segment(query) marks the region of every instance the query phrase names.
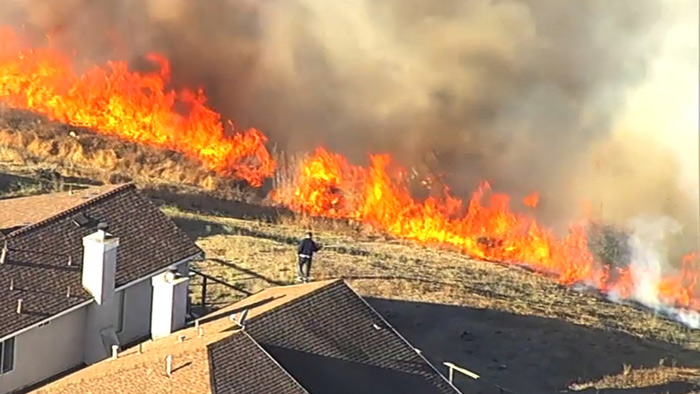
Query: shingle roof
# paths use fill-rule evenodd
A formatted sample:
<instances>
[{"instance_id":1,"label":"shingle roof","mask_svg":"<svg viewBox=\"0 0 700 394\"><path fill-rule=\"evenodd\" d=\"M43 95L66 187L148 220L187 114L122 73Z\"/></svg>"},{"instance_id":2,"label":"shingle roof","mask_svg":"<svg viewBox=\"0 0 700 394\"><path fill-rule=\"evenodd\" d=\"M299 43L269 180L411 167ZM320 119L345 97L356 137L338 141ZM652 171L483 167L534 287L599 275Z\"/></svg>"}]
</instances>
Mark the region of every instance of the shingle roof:
<instances>
[{"instance_id":1,"label":"shingle roof","mask_svg":"<svg viewBox=\"0 0 700 394\"><path fill-rule=\"evenodd\" d=\"M332 280L265 290L201 320L202 337L194 327L182 330L169 337L144 343L142 355L130 348L116 360L103 361L46 386L34 393L61 394L79 391L84 393L119 392L123 394L161 393L184 394L274 393L278 394L331 393L458 393L437 371L404 340L360 297L342 281ZM248 309L244 332L238 329L228 318L231 314ZM174 374L168 378L164 373L164 359L169 353L173 356ZM180 344L176 338L185 334L186 340Z\"/></svg>"},{"instance_id":2,"label":"shingle roof","mask_svg":"<svg viewBox=\"0 0 700 394\"><path fill-rule=\"evenodd\" d=\"M91 299L81 284L82 248L82 238L96 231L96 223L103 222L109 226L109 232L120 238L120 245L117 252L116 287L121 286L154 273L167 267L171 264L203 252L177 226L131 184L117 187L96 189L102 193L66 210L0 237L0 248L6 241L8 249L5 264L0 265L0 338L22 329ZM73 221L79 213L94 219L84 227L79 226ZM16 311L18 299L22 299L24 312L20 315ZM27 197L28 200L39 201L37 197Z\"/></svg>"},{"instance_id":3,"label":"shingle roof","mask_svg":"<svg viewBox=\"0 0 700 394\"><path fill-rule=\"evenodd\" d=\"M304 387L311 393L363 393L372 392L409 394L452 393L457 392L430 364L360 297L342 281L337 281L289 303L284 304L270 312L260 314L246 325L247 332Z\"/></svg>"},{"instance_id":4,"label":"shingle roof","mask_svg":"<svg viewBox=\"0 0 700 394\"><path fill-rule=\"evenodd\" d=\"M325 281L300 285L271 288L200 319L201 336L198 328L192 327L181 330L167 337L142 343L142 353L135 347L123 351L116 360L107 360L97 363L31 392L38 394L66 394L79 392L92 394L117 392L121 394L212 394L214 381L210 368L209 344L214 350L214 357L225 356L231 353L231 346L243 343L243 348L226 362L248 362L255 367L262 367L259 372L266 373L276 382L275 387L288 388L293 391L266 391L266 381L259 381L255 387L241 380L244 390L238 390L237 379L218 379L222 392L248 393L253 388L278 394L300 394L295 385L284 385L282 376L288 376L282 368L272 369L270 356L259 346L252 347L250 336L247 341L243 338L217 346L220 341L243 335L233 330L234 324L228 319L229 315L247 308L251 317L287 302L291 302L332 282ZM165 359L169 354L173 357L173 372L170 378L165 373ZM219 378L231 365L222 364L218 370ZM237 374L253 373L250 368L245 367L238 369ZM177 340L181 334L186 338L184 342Z\"/></svg>"},{"instance_id":5,"label":"shingle roof","mask_svg":"<svg viewBox=\"0 0 700 394\"><path fill-rule=\"evenodd\" d=\"M71 192L66 192L45 194L28 197L24 197L5 199L0 200L0 231L25 226L36 223L87 202L92 199L109 192L124 185L104 185Z\"/></svg>"},{"instance_id":6,"label":"shingle roof","mask_svg":"<svg viewBox=\"0 0 700 394\"><path fill-rule=\"evenodd\" d=\"M212 389L215 394L236 394L240 393L253 394L267 394L271 393L290 394L305 394L309 393L296 381L256 342L246 332L241 332L210 345L208 349Z\"/></svg>"}]
</instances>

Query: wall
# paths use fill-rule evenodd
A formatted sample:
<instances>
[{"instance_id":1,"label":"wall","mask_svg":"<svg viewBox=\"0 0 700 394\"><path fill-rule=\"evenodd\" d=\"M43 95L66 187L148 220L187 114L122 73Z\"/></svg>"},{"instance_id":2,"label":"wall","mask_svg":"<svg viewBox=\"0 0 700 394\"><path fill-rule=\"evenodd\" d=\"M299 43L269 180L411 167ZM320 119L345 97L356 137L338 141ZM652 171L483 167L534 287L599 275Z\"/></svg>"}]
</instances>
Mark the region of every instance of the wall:
<instances>
[{"instance_id":1,"label":"wall","mask_svg":"<svg viewBox=\"0 0 700 394\"><path fill-rule=\"evenodd\" d=\"M13 371L0 376L0 394L6 393L41 381L79 365L83 362L93 363L110 356L109 348L105 347L101 332L104 328L111 327L117 328L120 304L118 295L113 295L105 300L102 305L94 303L50 321L48 325L35 328L17 336L15 342L15 367ZM152 287L150 277L125 289L124 301L125 305L122 331L116 334L121 345L127 344L150 334L152 295ZM187 263L179 265L179 272L187 272Z\"/></svg>"},{"instance_id":2,"label":"wall","mask_svg":"<svg viewBox=\"0 0 700 394\"><path fill-rule=\"evenodd\" d=\"M120 307L119 298L116 294L111 294L106 297L100 305L94 302L87 306L85 337L85 343L83 356L86 363L91 364L102 360L110 356L111 352L110 346L117 343L117 338L111 340L109 336L111 330L113 335L117 327L117 321Z\"/></svg>"},{"instance_id":3,"label":"wall","mask_svg":"<svg viewBox=\"0 0 700 394\"><path fill-rule=\"evenodd\" d=\"M5 393L29 385L33 384L81 364L83 359L83 338L85 334L86 306L51 321L45 326L32 329L17 336L15 340L15 367L13 371L0 376L0 393Z\"/></svg>"},{"instance_id":4,"label":"wall","mask_svg":"<svg viewBox=\"0 0 700 394\"><path fill-rule=\"evenodd\" d=\"M117 333L121 345L129 344L138 339L149 336L150 332L152 293L151 280L144 280L123 290L125 292L124 299L124 313L122 331Z\"/></svg>"}]
</instances>

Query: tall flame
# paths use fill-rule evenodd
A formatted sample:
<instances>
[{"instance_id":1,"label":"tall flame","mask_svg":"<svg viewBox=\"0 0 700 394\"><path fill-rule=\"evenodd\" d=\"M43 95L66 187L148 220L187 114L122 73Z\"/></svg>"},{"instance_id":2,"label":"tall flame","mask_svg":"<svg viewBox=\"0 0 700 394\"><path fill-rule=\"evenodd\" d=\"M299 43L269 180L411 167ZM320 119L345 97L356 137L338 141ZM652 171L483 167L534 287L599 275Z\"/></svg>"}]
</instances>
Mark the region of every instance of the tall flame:
<instances>
[{"instance_id":1,"label":"tall flame","mask_svg":"<svg viewBox=\"0 0 700 394\"><path fill-rule=\"evenodd\" d=\"M568 235L560 239L529 215L510 211L510 196L492 192L489 183L483 183L467 203L452 196L446 187L440 196L432 196L421 202L414 199L409 192L406 170L392 166L389 155L371 155L369 167L353 166L342 156L319 148L313 155L302 162L292 183L275 189L270 197L298 212L332 218L346 218L364 223L394 236L428 244L452 248L478 258L524 265L555 276L562 284L586 283L623 298L633 297L636 290L635 278L644 276L638 265L630 264L625 268L611 267L598 261L589 249L586 224L571 225ZM0 101L10 106L42 113L53 119L132 141L175 150L200 161L208 168L224 176L238 177L257 187L274 173L276 164L265 147L267 138L255 129L227 137L220 115L206 106L206 97L201 90L169 90L170 66L166 59L155 54L148 57L158 68L158 72L140 73L130 71L125 62L114 61L78 74L74 69L70 58L51 48L26 49L11 29L0 30ZM666 304L700 312L700 260L697 255L687 255L677 273L664 276L654 283L656 297ZM530 209L538 207L539 195L535 193L523 199L522 204Z\"/></svg>"},{"instance_id":2,"label":"tall flame","mask_svg":"<svg viewBox=\"0 0 700 394\"><path fill-rule=\"evenodd\" d=\"M221 175L238 177L257 187L275 172L275 163L265 146L268 137L255 129L226 136L220 115L206 106L207 99L202 90L172 90L167 87L170 81L170 66L167 59L155 54L149 55L149 60L159 67L157 72L141 73L130 71L126 63L121 61L109 62L103 67L94 67L81 74L75 72L70 58L51 48L24 49L21 40L9 29L1 29L0 34L0 101L11 107L39 112L54 120L65 122L72 125L93 128L96 132L114 135L133 142L149 144L174 150L201 161L205 166ZM179 112L176 108L186 109Z\"/></svg>"},{"instance_id":3,"label":"tall flame","mask_svg":"<svg viewBox=\"0 0 700 394\"><path fill-rule=\"evenodd\" d=\"M388 155L374 155L370 157L370 164L367 168L349 164L344 157L320 148L300 164L299 171L290 186L276 189L271 196L274 200L294 210L312 215L334 218L346 218L359 221L395 236L428 244L450 247L477 258L526 265L541 272L555 275L562 284L586 283L607 292L613 292L623 298L632 298L635 288L636 266L632 264L625 268L613 267L598 262L589 249L587 228L584 224L572 225L567 236L560 238L538 224L536 220L528 215L512 212L509 208L509 196L492 192L489 183L483 183L473 195L468 204L450 195L447 188L441 197L430 197L421 203L412 198L405 180L405 171L392 166ZM657 285L656 293L660 301L673 306L700 311L700 262L697 255L687 255L677 273L661 278ZM524 199L523 204L532 208L537 205L538 195L534 194Z\"/></svg>"}]
</instances>

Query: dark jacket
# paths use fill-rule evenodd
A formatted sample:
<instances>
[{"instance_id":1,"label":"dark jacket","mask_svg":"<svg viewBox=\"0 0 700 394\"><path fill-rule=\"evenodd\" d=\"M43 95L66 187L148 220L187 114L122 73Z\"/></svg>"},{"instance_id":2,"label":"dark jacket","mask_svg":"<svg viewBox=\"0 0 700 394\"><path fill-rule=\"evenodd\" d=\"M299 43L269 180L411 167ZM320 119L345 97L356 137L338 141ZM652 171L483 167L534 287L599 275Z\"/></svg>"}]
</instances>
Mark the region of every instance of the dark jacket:
<instances>
[{"instance_id":1,"label":"dark jacket","mask_svg":"<svg viewBox=\"0 0 700 394\"><path fill-rule=\"evenodd\" d=\"M297 251L299 255L303 255L307 256L312 257L314 252L316 252L321 249L320 245L316 244L312 239L308 238L304 238L298 246Z\"/></svg>"}]
</instances>

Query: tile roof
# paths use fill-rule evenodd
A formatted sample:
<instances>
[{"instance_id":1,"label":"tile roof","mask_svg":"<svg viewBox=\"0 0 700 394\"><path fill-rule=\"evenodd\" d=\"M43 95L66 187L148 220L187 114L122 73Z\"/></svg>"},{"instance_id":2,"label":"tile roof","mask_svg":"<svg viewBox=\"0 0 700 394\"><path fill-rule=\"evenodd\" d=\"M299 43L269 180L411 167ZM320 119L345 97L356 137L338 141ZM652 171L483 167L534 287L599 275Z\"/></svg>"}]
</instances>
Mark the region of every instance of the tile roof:
<instances>
[{"instance_id":1,"label":"tile roof","mask_svg":"<svg viewBox=\"0 0 700 394\"><path fill-rule=\"evenodd\" d=\"M161 393L184 394L275 393L279 394L380 392L385 393L459 393L437 371L404 340L360 297L341 280L332 280L268 289L200 320L201 336L198 328L190 327L165 338L146 342L140 355L137 348L128 349L115 360L105 360L32 392L38 394L51 394L119 392L123 394ZM248 309L248 315L243 332L228 319L229 315ZM165 356L173 355L173 373L171 377L164 375ZM185 342L177 342L180 335L185 335Z\"/></svg>"},{"instance_id":2,"label":"tile roof","mask_svg":"<svg viewBox=\"0 0 700 394\"><path fill-rule=\"evenodd\" d=\"M8 251L5 263L0 265L0 338L13 333L91 299L81 284L82 248L82 238L95 231L97 222L105 222L109 227L109 232L120 238L120 245L117 252L116 287L121 286L166 268L171 264L196 255L203 252L180 229L149 200L138 192L132 183L120 186L91 189L100 194L86 199L80 204L65 204L72 207L0 237L0 248L7 242ZM85 226L77 226L74 220L78 214L86 215L93 220ZM23 300L23 313L19 315L16 311L19 298ZM30 201L46 201L27 196ZM15 206L22 205L14 201Z\"/></svg>"}]
</instances>

